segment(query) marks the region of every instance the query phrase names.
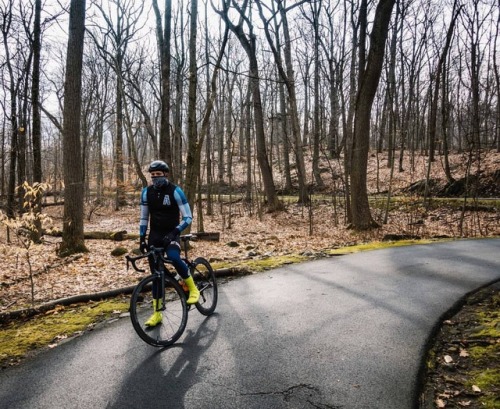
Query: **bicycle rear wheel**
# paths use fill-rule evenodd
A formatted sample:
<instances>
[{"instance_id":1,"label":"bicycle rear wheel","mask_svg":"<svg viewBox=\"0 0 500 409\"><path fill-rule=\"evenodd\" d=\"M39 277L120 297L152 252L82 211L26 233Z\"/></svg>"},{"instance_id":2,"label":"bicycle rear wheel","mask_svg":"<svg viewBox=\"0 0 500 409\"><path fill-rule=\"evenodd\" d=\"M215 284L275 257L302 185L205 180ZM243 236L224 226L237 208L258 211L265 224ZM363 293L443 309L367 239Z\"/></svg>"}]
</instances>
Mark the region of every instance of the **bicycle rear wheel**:
<instances>
[{"instance_id":1,"label":"bicycle rear wheel","mask_svg":"<svg viewBox=\"0 0 500 409\"><path fill-rule=\"evenodd\" d=\"M161 323L153 327L148 327L144 324L148 318L154 311L152 305L153 305L152 286L154 282L160 289L160 278L154 274L141 280L134 290L131 297L130 304L130 315L133 326L138 335L147 343L154 346L163 347L171 345L177 341L185 329L188 315L185 295L178 282L168 275L165 275L165 302L161 309L162 319Z\"/></svg>"},{"instance_id":2,"label":"bicycle rear wheel","mask_svg":"<svg viewBox=\"0 0 500 409\"><path fill-rule=\"evenodd\" d=\"M199 257L194 260L193 265L190 271L194 281L200 292L200 297L199 302L195 304L196 307L200 313L207 316L212 314L215 310L218 299L218 291L217 284L214 272L210 264L206 259Z\"/></svg>"}]
</instances>

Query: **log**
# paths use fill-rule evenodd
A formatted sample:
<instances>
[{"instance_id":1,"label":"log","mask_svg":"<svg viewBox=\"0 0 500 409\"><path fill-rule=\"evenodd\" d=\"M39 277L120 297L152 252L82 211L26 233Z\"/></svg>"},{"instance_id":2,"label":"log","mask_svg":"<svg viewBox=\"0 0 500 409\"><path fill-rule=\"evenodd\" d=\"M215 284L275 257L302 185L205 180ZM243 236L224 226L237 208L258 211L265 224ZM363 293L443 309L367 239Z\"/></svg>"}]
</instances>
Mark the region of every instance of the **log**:
<instances>
[{"instance_id":1,"label":"log","mask_svg":"<svg viewBox=\"0 0 500 409\"><path fill-rule=\"evenodd\" d=\"M122 241L128 239L138 239L139 235L137 234L129 234L125 231L110 232L102 231L96 231L84 232L84 239L93 240L103 240ZM62 231L58 230L53 230L49 231L45 231L43 234L56 237L62 237Z\"/></svg>"},{"instance_id":2,"label":"log","mask_svg":"<svg viewBox=\"0 0 500 409\"><path fill-rule=\"evenodd\" d=\"M129 234L124 230L122 231L111 232L105 231L96 231L84 232L84 239L93 240L107 240L116 241L131 240L135 240L139 239L139 234ZM220 232L199 232L197 233L192 233L195 237L196 240L214 241L220 241ZM57 237L62 237L62 230L52 230L50 231L44 231L44 234L47 235Z\"/></svg>"},{"instance_id":3,"label":"log","mask_svg":"<svg viewBox=\"0 0 500 409\"><path fill-rule=\"evenodd\" d=\"M220 232L199 232L197 233L193 233L193 235L195 235L197 240L214 241L219 241L220 239Z\"/></svg>"}]
</instances>

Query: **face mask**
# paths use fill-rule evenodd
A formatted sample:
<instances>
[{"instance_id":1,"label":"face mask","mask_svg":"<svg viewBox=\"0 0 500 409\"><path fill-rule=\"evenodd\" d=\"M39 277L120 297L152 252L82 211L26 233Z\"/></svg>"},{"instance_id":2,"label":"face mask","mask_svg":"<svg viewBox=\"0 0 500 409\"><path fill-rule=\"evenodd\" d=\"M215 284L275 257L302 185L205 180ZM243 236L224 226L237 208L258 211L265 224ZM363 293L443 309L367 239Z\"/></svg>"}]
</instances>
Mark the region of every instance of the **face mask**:
<instances>
[{"instance_id":1,"label":"face mask","mask_svg":"<svg viewBox=\"0 0 500 409\"><path fill-rule=\"evenodd\" d=\"M159 189L167 184L167 178L164 176L160 176L156 177L153 177L152 179L154 188Z\"/></svg>"}]
</instances>

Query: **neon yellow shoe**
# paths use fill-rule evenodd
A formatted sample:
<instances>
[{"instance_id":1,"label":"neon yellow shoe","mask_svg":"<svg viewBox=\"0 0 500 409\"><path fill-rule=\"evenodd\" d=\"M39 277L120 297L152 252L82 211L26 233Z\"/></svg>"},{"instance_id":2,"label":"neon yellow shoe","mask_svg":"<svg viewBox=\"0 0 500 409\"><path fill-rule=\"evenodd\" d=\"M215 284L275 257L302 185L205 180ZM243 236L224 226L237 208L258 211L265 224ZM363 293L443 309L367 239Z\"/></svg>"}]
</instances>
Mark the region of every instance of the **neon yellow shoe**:
<instances>
[{"instance_id":1,"label":"neon yellow shoe","mask_svg":"<svg viewBox=\"0 0 500 409\"><path fill-rule=\"evenodd\" d=\"M161 311L158 310L162 308L162 300L160 299L153 299L153 307L154 311L150 318L145 322L145 326L149 327L153 327L156 326L162 322L162 315Z\"/></svg>"},{"instance_id":2,"label":"neon yellow shoe","mask_svg":"<svg viewBox=\"0 0 500 409\"><path fill-rule=\"evenodd\" d=\"M200 293L192 277L191 276L184 280L185 283L189 289L189 297L187 301L187 305L195 304L197 303L199 299Z\"/></svg>"}]
</instances>

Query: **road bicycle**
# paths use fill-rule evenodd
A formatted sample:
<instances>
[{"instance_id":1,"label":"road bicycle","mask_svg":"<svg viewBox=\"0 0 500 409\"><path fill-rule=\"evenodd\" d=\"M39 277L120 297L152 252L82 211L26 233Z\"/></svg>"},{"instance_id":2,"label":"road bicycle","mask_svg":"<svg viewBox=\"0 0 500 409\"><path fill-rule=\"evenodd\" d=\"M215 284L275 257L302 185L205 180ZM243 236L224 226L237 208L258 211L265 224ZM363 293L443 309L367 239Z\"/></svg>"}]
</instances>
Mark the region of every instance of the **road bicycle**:
<instances>
[{"instance_id":1,"label":"road bicycle","mask_svg":"<svg viewBox=\"0 0 500 409\"><path fill-rule=\"evenodd\" d=\"M127 267L131 264L136 271L143 272L147 271L140 268L135 264L139 260L147 258L151 274L141 280L132 293L130 303L130 315L133 326L138 335L148 344L159 347L169 346L176 342L184 332L191 307L186 302L189 295L189 291L183 280L172 265L172 261L165 257L165 248L150 246L147 253L134 257L127 255ZM180 236L184 254L182 258L187 265L200 294L199 302L194 305L201 314L208 316L214 312L217 304L218 296L217 284L214 272L209 262L203 256L192 260L188 258L189 241L196 238L196 234L188 234ZM162 312L162 321L159 325L152 327L145 326L145 322L152 311L153 289L155 289L156 297L161 298L162 302L157 304L156 311Z\"/></svg>"}]
</instances>

